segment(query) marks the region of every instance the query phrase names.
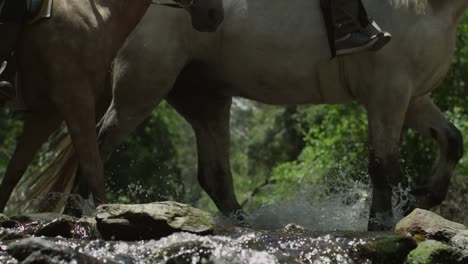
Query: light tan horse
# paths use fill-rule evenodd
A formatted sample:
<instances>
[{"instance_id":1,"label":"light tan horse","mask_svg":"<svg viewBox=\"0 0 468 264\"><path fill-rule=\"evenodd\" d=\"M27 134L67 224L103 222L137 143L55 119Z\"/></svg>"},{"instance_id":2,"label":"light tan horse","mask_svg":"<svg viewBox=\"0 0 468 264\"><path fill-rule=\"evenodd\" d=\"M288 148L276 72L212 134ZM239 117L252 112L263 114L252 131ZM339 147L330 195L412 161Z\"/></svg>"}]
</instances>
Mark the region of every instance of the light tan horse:
<instances>
[{"instance_id":1,"label":"light tan horse","mask_svg":"<svg viewBox=\"0 0 468 264\"><path fill-rule=\"evenodd\" d=\"M54 1L52 18L39 23L25 26L18 52L21 91L25 104L31 115L24 124L24 129L0 186L0 212L3 210L12 192L38 149L64 120L70 134L79 162L79 170L83 180L97 202L105 202L103 168L97 145L96 124L96 116L99 111L95 104L106 105L98 100L109 100L109 90L106 91L106 79L112 61L127 37L141 19L150 5L152 0L62 0ZM223 19L223 11L222 2L218 0L175 0L171 3L186 9L181 16L192 17L192 26L201 31L214 31ZM190 24L186 18L166 24L168 31L178 30L179 21ZM162 22L168 7L158 6Z\"/></svg>"},{"instance_id":2,"label":"light tan horse","mask_svg":"<svg viewBox=\"0 0 468 264\"><path fill-rule=\"evenodd\" d=\"M432 175L427 178L427 184L416 191L411 207L430 207L440 203L445 197L453 169L462 155L462 136L456 127L446 119L428 95L443 79L452 60L456 37L456 28L468 5L468 0L364 0L365 5L374 18L395 37L387 47L376 53L362 53L329 61L330 56L325 29L318 1L302 0L224 0L226 19L217 34L204 35L188 29L173 32L160 25L161 10L150 10L115 62L113 85L113 100L100 124L99 142L104 155L111 150L150 113L154 106L165 98L191 123L197 137L199 182L221 211L227 215L242 211L234 194L229 159L229 110L233 96L240 96L272 104L332 104L358 101L367 109L369 124L369 172L373 188L369 225L370 230L390 229L393 225L391 197L394 184L400 179L399 156L399 141L402 128L406 126L436 140L439 144L440 154ZM177 22L180 14L172 11L169 16ZM153 37L165 35L165 42Z\"/></svg>"},{"instance_id":3,"label":"light tan horse","mask_svg":"<svg viewBox=\"0 0 468 264\"><path fill-rule=\"evenodd\" d=\"M373 189L369 226L370 231L393 228L392 203L392 189L401 179L399 160L399 139L404 125L438 141L440 154L432 175L427 178L426 185L415 188L413 200L407 210L417 207L428 208L441 203L446 195L453 169L463 153L462 136L457 128L443 116L428 95L443 79L450 65L455 45L457 25L468 6L468 0L364 0L370 14L394 36L392 42L380 52L355 54L328 62L329 58L325 29L317 1L301 0L224 0L226 18L216 38L193 33L192 46L172 47L165 45L148 48L144 51L152 54L153 61L126 60L141 51L142 43L147 43L153 34L162 30L148 19L136 33L135 39L125 48L117 61L112 103L103 120L99 135L100 146L104 153L109 152L142 120L148 115L154 105L165 97L193 126L197 139L200 183L223 213L232 214L241 209L234 195L229 162L229 110L232 96L240 96L271 104L336 103L359 102L367 109L369 125L369 173ZM180 54L179 60L171 62L158 60L165 54ZM167 38L174 43L181 35L173 34ZM178 83L172 88L173 76L178 76ZM130 91L141 96L129 97ZM190 63L182 63L188 58L192 59Z\"/></svg>"}]
</instances>

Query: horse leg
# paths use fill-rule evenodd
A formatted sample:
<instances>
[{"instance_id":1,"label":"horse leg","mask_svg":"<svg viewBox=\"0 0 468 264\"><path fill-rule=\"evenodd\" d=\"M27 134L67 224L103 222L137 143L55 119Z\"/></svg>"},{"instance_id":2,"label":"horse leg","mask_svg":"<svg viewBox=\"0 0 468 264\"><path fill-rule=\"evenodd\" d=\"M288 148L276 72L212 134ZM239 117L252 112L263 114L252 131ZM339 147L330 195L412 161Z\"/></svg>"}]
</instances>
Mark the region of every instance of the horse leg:
<instances>
[{"instance_id":1,"label":"horse leg","mask_svg":"<svg viewBox=\"0 0 468 264\"><path fill-rule=\"evenodd\" d=\"M413 129L418 132L423 136L430 137L437 141L439 146L439 155L432 174L427 180L426 184L412 191L415 199L408 209L405 213L409 213L413 208L420 208L429 209L441 203L445 199L454 167L461 158L463 154L463 137L459 130L449 121L445 117L429 97L426 96L411 104L408 110L406 117L405 125L409 128Z\"/></svg>"},{"instance_id":2,"label":"horse leg","mask_svg":"<svg viewBox=\"0 0 468 264\"><path fill-rule=\"evenodd\" d=\"M152 75L147 76L148 80L140 80L142 88L135 93L135 80L141 78L139 71L144 67L129 67L124 73L117 76L113 83L114 83L112 100L104 115L99 122L97 126L99 147L102 158L105 160L114 148L143 121L149 116L151 112L163 99L173 86L181 67L172 70L166 74L161 74L161 78L154 80ZM145 83L151 83L155 86L144 87Z\"/></svg>"},{"instance_id":3,"label":"horse leg","mask_svg":"<svg viewBox=\"0 0 468 264\"><path fill-rule=\"evenodd\" d=\"M2 180L0 187L0 211L3 211L14 189L22 177L28 166L32 161L36 153L42 144L47 140L51 133L55 131L59 126L61 122L60 118L55 115L38 115L33 113L27 121L26 119L22 134L17 143L17 145L13 155L9 163L4 177Z\"/></svg>"},{"instance_id":4,"label":"horse leg","mask_svg":"<svg viewBox=\"0 0 468 264\"><path fill-rule=\"evenodd\" d=\"M232 177L230 167L229 153L230 135L229 127L230 111L232 98L226 96L208 95L208 93L189 92L178 90L177 86L169 95L166 99L191 125L195 131L198 155L198 179L201 186L209 195L219 209L224 215L233 216L243 223L245 215L235 196Z\"/></svg>"},{"instance_id":5,"label":"horse leg","mask_svg":"<svg viewBox=\"0 0 468 264\"><path fill-rule=\"evenodd\" d=\"M369 136L369 173L373 190L368 229L372 231L383 230L390 230L393 226L392 199L392 188L397 182L401 180L401 175L399 163L399 146L400 136L402 129L409 100L409 90L406 86L396 85L394 86L384 86L382 90L377 91L369 97L369 104L367 104Z\"/></svg>"},{"instance_id":6,"label":"horse leg","mask_svg":"<svg viewBox=\"0 0 468 264\"><path fill-rule=\"evenodd\" d=\"M97 143L95 108L95 100L91 92L86 97L86 86L82 85L77 85L76 91L81 91L83 94L76 98L68 98L68 100L63 100L57 101L56 105L61 111L64 118L76 152L79 163L80 178L84 181L89 190L92 194L95 202L99 204L107 201L105 191L105 183L103 170L103 163L99 151Z\"/></svg>"},{"instance_id":7,"label":"horse leg","mask_svg":"<svg viewBox=\"0 0 468 264\"><path fill-rule=\"evenodd\" d=\"M156 104L149 105L146 107L139 106L134 108L126 107L122 109L116 104L114 100L111 103L107 111L97 126L99 130L98 135L98 140L101 156L105 159L123 140L129 134L142 122L151 114L151 112L162 99L162 97L156 101L151 101Z\"/></svg>"}]
</instances>

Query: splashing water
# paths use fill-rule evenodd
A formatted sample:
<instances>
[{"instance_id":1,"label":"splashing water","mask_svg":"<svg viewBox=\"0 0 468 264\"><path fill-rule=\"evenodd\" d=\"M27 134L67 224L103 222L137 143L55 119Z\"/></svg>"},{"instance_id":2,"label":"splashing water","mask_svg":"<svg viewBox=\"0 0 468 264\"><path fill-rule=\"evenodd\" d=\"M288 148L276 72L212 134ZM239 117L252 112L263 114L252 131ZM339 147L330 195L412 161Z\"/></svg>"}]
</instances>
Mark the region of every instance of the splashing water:
<instances>
[{"instance_id":1,"label":"splashing water","mask_svg":"<svg viewBox=\"0 0 468 264\"><path fill-rule=\"evenodd\" d=\"M349 182L337 192L330 193L326 187L317 185L300 190L294 191L294 196L289 199L282 201L272 201L250 212L250 223L253 228L270 230L280 228L290 223L294 223L306 227L311 230L318 231L344 230L361 231L367 231L371 192L371 186L356 182ZM405 188L400 187L394 189L393 202L393 211L394 217L393 222L395 223L403 217L403 208L407 203L409 199L409 188ZM320 198L309 199L311 193L315 193L315 196Z\"/></svg>"}]
</instances>

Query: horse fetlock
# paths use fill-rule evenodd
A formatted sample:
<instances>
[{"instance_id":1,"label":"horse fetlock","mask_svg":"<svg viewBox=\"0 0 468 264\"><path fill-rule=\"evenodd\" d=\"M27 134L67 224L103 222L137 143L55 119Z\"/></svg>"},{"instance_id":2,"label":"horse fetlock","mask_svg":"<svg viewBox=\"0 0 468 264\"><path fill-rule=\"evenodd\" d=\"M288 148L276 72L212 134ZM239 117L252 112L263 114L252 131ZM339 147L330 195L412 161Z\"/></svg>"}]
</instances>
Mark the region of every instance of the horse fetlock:
<instances>
[{"instance_id":1,"label":"horse fetlock","mask_svg":"<svg viewBox=\"0 0 468 264\"><path fill-rule=\"evenodd\" d=\"M233 211L228 214L228 218L232 221L234 221L232 224L235 226L249 228L252 221L251 217L243 210L242 209L238 209Z\"/></svg>"},{"instance_id":2,"label":"horse fetlock","mask_svg":"<svg viewBox=\"0 0 468 264\"><path fill-rule=\"evenodd\" d=\"M388 217L392 218L392 192L391 188L378 189L374 186L373 190L371 207L370 210L370 221L376 221L377 225L381 225L383 222L389 220L384 217Z\"/></svg>"},{"instance_id":3,"label":"horse fetlock","mask_svg":"<svg viewBox=\"0 0 468 264\"><path fill-rule=\"evenodd\" d=\"M378 212L371 212L368 223L368 230L371 231L385 231L392 230L394 225L393 216L391 209L390 211Z\"/></svg>"}]
</instances>

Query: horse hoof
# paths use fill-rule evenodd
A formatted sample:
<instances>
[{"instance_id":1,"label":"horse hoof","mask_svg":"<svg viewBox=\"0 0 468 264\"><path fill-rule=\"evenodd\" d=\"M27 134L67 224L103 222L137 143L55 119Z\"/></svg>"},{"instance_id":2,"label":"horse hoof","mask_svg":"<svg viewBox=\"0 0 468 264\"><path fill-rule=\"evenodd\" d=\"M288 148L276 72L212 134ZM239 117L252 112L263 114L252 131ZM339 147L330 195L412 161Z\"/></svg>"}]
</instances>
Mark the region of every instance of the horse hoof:
<instances>
[{"instance_id":1,"label":"horse hoof","mask_svg":"<svg viewBox=\"0 0 468 264\"><path fill-rule=\"evenodd\" d=\"M374 232L391 231L393 228L393 224L392 226L384 225L386 224L377 223L373 221L369 221L368 226L368 231Z\"/></svg>"},{"instance_id":2,"label":"horse hoof","mask_svg":"<svg viewBox=\"0 0 468 264\"><path fill-rule=\"evenodd\" d=\"M368 225L368 231L389 231L393 229L394 225L393 215L391 213L385 212L387 213L381 213L371 214L371 217L369 218Z\"/></svg>"},{"instance_id":3,"label":"horse hoof","mask_svg":"<svg viewBox=\"0 0 468 264\"><path fill-rule=\"evenodd\" d=\"M233 212L232 212L229 217L232 221L232 225L239 227L248 228L252 227L250 225L251 219L247 213L246 213L242 210L237 210Z\"/></svg>"}]
</instances>

